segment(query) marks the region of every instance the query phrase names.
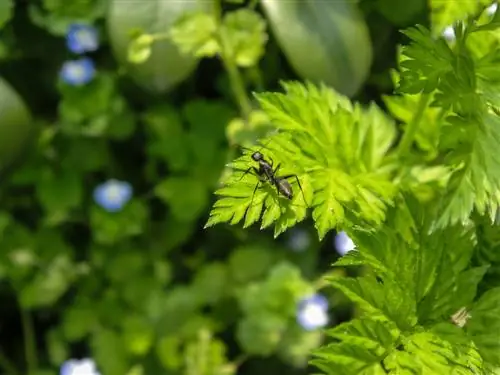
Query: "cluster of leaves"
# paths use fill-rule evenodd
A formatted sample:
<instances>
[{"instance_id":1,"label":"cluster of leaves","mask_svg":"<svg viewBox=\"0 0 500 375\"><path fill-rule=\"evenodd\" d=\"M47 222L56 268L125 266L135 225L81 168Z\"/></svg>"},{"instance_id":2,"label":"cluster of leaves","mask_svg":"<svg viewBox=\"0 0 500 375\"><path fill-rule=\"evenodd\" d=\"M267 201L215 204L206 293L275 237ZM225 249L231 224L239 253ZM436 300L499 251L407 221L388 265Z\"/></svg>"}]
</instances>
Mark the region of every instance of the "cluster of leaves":
<instances>
[{"instance_id":1,"label":"cluster of leaves","mask_svg":"<svg viewBox=\"0 0 500 375\"><path fill-rule=\"evenodd\" d=\"M347 228L358 248L337 262L336 266L363 266L362 277L333 279L332 284L359 306L361 316L326 332L336 341L315 352L314 364L329 374L456 374L495 374L500 365L498 333L500 329L497 249L499 228L495 222L500 205L500 122L498 112L499 77L495 67L498 61L498 12L492 17L472 13L481 8L473 7L470 18L456 24L454 41L450 43L441 38L436 39L427 28L418 26L405 31L411 42L401 50L398 73L394 72L397 94L383 98L389 110L404 126L403 137L396 143L396 124L374 104L363 108L327 88L307 83L283 83L285 93L267 93L255 95L261 106L280 133L264 140L258 150L283 167L277 175L296 174L303 187L303 196L291 179L295 194L292 200L280 198L270 181L263 181L253 194L256 178L243 176L246 155L233 163L236 171L215 194L221 196L215 204L207 226L222 222L251 224L261 219L263 228L275 223L275 236L306 217L305 200L312 210L312 215L320 239L331 229ZM476 46L475 41L482 38L484 42Z\"/></svg>"},{"instance_id":2,"label":"cluster of leaves","mask_svg":"<svg viewBox=\"0 0 500 375\"><path fill-rule=\"evenodd\" d=\"M153 0L144 3L100 0L79 1L74 4L45 0L30 4L3 1L0 7L0 60L7 68L6 79L0 81L1 114L0 133L0 297L18 302L2 311L2 337L16 338L0 349L0 367L8 372L35 375L54 375L67 359L85 356L94 358L100 373L107 375L141 375L165 373L208 375L236 373L240 358L277 356L284 365L306 367L309 353L320 344L322 333L305 331L296 321L296 308L300 299L315 292L317 285L302 275L307 267L310 279L318 277L314 266L318 248L311 245L308 254L290 254L280 243L265 241L266 233L250 237L237 231L215 230L213 235L201 232L209 204L231 150L227 145L245 142L267 126L268 118L256 109L245 91L260 79L243 77L241 67L259 77L258 63L263 59L267 40L266 18L254 9L242 8L225 13L189 12L196 2ZM86 49L85 56L94 66L87 78L68 80L56 71L69 61L75 62L64 42L69 26L77 24L96 31L98 48ZM189 84L177 93L159 97L192 74L201 57L220 57L230 82L224 82L225 74L215 74L207 99ZM92 195L108 179L119 179L134 188L132 196L121 209L110 212ZM30 81L19 66L33 67L31 57L40 55L39 81ZM17 312L22 315L23 327L17 325ZM212 6L210 1L200 1L200 8ZM19 81L30 82L26 90ZM40 37L32 41L31 31ZM87 72L76 69L77 76ZM235 340L221 340L229 335Z\"/></svg>"}]
</instances>

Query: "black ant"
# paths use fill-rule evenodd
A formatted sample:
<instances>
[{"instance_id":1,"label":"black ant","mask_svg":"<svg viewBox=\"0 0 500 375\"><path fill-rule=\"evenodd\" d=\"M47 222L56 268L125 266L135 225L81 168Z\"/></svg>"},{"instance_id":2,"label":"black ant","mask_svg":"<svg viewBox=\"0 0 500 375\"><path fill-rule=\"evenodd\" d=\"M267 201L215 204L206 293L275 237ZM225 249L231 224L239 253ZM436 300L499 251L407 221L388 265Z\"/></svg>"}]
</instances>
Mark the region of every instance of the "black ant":
<instances>
[{"instance_id":1,"label":"black ant","mask_svg":"<svg viewBox=\"0 0 500 375\"><path fill-rule=\"evenodd\" d=\"M274 161L269 156L270 162L266 160L264 155L259 151L254 151L251 156L252 159L259 164L259 169L254 166L248 168L244 173L239 180L241 180L247 173L251 172L260 179L259 180L255 187L252 196L252 203L256 191L262 182L268 182L275 186L277 191L278 195L282 195L291 201L294 195L292 187L288 180L290 178L294 177L302 193L306 206L307 204L304 193L299 180L295 174L291 174L283 176L278 176L278 172L282 163L278 163L275 169L273 169Z\"/></svg>"}]
</instances>

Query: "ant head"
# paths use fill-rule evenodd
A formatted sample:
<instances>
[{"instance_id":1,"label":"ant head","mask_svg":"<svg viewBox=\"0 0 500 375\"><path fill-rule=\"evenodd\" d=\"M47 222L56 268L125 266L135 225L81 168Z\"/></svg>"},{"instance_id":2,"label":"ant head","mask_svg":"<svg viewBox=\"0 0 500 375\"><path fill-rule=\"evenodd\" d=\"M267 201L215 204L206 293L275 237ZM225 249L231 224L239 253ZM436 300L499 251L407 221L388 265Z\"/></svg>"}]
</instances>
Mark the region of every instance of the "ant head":
<instances>
[{"instance_id":1,"label":"ant head","mask_svg":"<svg viewBox=\"0 0 500 375\"><path fill-rule=\"evenodd\" d=\"M253 160L257 162L263 160L264 158L262 154L258 151L257 151L253 153L251 157L252 157Z\"/></svg>"}]
</instances>

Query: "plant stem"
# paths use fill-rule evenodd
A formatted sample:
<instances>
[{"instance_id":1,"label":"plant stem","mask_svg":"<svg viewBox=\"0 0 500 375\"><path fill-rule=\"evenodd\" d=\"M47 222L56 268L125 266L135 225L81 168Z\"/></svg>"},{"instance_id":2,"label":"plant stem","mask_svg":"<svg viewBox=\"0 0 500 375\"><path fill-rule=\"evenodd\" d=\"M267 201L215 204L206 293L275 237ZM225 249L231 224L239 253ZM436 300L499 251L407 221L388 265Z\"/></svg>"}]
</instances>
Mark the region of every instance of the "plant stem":
<instances>
[{"instance_id":1,"label":"plant stem","mask_svg":"<svg viewBox=\"0 0 500 375\"><path fill-rule=\"evenodd\" d=\"M247 125L252 109L252 104L246 92L244 81L239 71L233 56L232 52L229 48L227 41L225 32L222 26L222 8L220 2L221 0L214 1L214 17L218 27L218 39L221 51L220 55L225 69L228 73L231 89L238 103L244 121Z\"/></svg>"},{"instance_id":2,"label":"plant stem","mask_svg":"<svg viewBox=\"0 0 500 375\"><path fill-rule=\"evenodd\" d=\"M413 117L406 130L398 147L398 153L401 157L408 152L413 141L419 125L430 100L430 94L422 94L420 98L416 112Z\"/></svg>"},{"instance_id":3,"label":"plant stem","mask_svg":"<svg viewBox=\"0 0 500 375\"><path fill-rule=\"evenodd\" d=\"M25 357L28 373L31 374L35 372L38 366L37 362L36 347L34 334L33 323L31 318L28 312L24 308L20 306L20 312L22 324L24 342L25 352Z\"/></svg>"},{"instance_id":4,"label":"plant stem","mask_svg":"<svg viewBox=\"0 0 500 375\"><path fill-rule=\"evenodd\" d=\"M5 355L1 350L0 352L0 368L3 368L6 372L9 375L18 375L19 373L13 364Z\"/></svg>"}]
</instances>

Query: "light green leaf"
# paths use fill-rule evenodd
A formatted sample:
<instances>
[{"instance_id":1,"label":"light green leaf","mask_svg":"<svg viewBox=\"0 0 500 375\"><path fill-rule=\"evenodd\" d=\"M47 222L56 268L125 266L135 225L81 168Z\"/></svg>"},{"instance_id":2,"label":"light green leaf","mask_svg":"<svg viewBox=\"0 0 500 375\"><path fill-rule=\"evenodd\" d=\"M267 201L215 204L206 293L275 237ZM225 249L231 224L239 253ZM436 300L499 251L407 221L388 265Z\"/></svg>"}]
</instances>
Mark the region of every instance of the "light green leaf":
<instances>
[{"instance_id":1,"label":"light green leaf","mask_svg":"<svg viewBox=\"0 0 500 375\"><path fill-rule=\"evenodd\" d=\"M34 132L34 124L31 118L31 114L22 99L14 89L5 81L0 76L0 172L3 171L15 161L26 148Z\"/></svg>"},{"instance_id":2,"label":"light green leaf","mask_svg":"<svg viewBox=\"0 0 500 375\"><path fill-rule=\"evenodd\" d=\"M125 351L124 342L117 333L109 329L101 329L94 333L90 344L98 366L102 372L111 375L124 375L129 367L128 359Z\"/></svg>"},{"instance_id":3,"label":"light green leaf","mask_svg":"<svg viewBox=\"0 0 500 375\"><path fill-rule=\"evenodd\" d=\"M272 31L277 41L290 64L301 78L316 82L322 82L349 96L354 95L360 88L369 73L372 57L372 49L368 29L356 3L348 0L341 0L324 2L310 1L261 0L262 7L267 17Z\"/></svg>"},{"instance_id":4,"label":"light green leaf","mask_svg":"<svg viewBox=\"0 0 500 375\"><path fill-rule=\"evenodd\" d=\"M152 46L154 42L154 37L149 34L143 34L133 39L128 48L128 55L127 60L135 64L140 64L145 62L151 55Z\"/></svg>"},{"instance_id":5,"label":"light green leaf","mask_svg":"<svg viewBox=\"0 0 500 375\"><path fill-rule=\"evenodd\" d=\"M221 35L230 58L234 60L238 66L245 67L255 66L263 55L265 51L265 47L268 37L266 31L266 23L260 14L249 9L240 9L235 11L227 13L223 19Z\"/></svg>"},{"instance_id":6,"label":"light green leaf","mask_svg":"<svg viewBox=\"0 0 500 375\"><path fill-rule=\"evenodd\" d=\"M169 34L172 40L183 54L191 54L197 58L208 57L212 57L221 51L217 35L218 31L216 21L212 15L201 12L191 12L185 14L177 20L170 30Z\"/></svg>"},{"instance_id":7,"label":"light green leaf","mask_svg":"<svg viewBox=\"0 0 500 375\"><path fill-rule=\"evenodd\" d=\"M341 224L361 221L376 225L384 220L387 206L391 204L396 192L396 187L392 181L394 165L385 157L396 136L394 122L388 118L374 104L366 109L357 106L353 108L346 98L323 86L315 86L309 83L283 83L286 94L266 93L256 95L260 104L273 123L281 132L264 140L260 149L256 147L231 165L237 172L229 176L216 194L222 196L215 204L206 227L222 222L237 223L244 219L244 228L259 220L262 211L262 229L275 222L275 236L304 219L307 207L313 207L313 217L321 239L330 230ZM249 158L254 151L260 151L275 166L280 165L278 176L288 175L293 191L293 200L278 199L275 186L264 180L256 190L258 179L254 173L242 174L256 164ZM293 175L296 175L302 187L301 191Z\"/></svg>"}]
</instances>

